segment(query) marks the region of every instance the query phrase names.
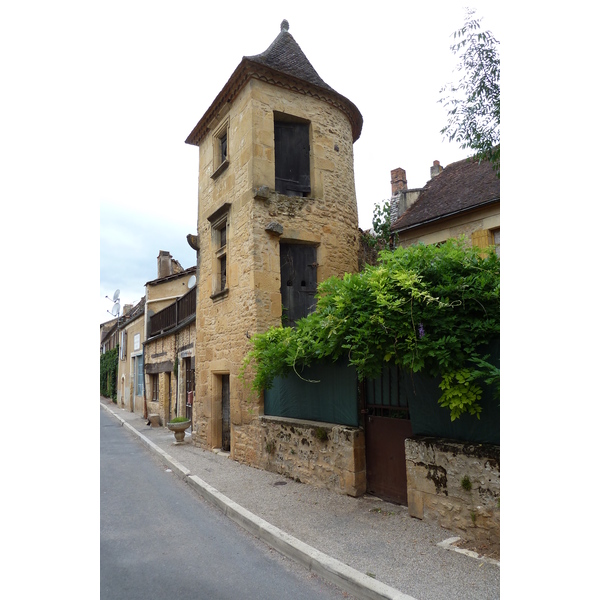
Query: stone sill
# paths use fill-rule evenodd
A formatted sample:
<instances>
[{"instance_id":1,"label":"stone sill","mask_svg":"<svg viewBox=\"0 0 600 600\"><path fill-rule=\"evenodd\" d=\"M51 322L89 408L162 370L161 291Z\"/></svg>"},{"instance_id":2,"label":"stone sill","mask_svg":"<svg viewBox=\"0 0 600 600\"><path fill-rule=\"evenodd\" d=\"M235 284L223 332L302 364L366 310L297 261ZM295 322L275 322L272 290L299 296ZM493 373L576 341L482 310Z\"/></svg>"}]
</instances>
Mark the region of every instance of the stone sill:
<instances>
[{"instance_id":1,"label":"stone sill","mask_svg":"<svg viewBox=\"0 0 600 600\"><path fill-rule=\"evenodd\" d=\"M217 301L218 300L223 299L228 296L229 292L228 288L225 289L210 296L210 297L213 301Z\"/></svg>"},{"instance_id":2,"label":"stone sill","mask_svg":"<svg viewBox=\"0 0 600 600\"><path fill-rule=\"evenodd\" d=\"M219 166L211 176L213 180L217 178L228 166L230 161L226 160L225 159Z\"/></svg>"}]
</instances>

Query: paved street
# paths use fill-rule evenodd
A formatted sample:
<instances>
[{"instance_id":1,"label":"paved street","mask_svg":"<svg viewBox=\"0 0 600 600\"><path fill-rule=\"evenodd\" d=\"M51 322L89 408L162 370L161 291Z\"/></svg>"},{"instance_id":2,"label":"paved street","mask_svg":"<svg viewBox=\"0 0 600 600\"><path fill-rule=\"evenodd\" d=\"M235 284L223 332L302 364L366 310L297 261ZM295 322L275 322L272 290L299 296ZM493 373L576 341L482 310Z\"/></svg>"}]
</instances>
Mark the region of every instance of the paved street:
<instances>
[{"instance_id":1,"label":"paved street","mask_svg":"<svg viewBox=\"0 0 600 600\"><path fill-rule=\"evenodd\" d=\"M136 442L114 419L101 410L101 600L173 599L229 599L238 598L268 600L342 599L350 596L283 557L241 529L219 511L205 502L173 473L168 471L148 449Z\"/></svg>"}]
</instances>

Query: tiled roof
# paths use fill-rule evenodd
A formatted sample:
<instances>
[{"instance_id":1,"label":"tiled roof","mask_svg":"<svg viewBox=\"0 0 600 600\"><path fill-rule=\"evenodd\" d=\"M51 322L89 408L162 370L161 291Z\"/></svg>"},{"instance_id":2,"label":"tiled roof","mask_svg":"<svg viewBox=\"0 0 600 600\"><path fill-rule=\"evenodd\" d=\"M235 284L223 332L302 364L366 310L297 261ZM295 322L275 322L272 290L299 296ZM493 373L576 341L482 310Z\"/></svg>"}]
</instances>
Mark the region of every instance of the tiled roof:
<instances>
[{"instance_id":1,"label":"tiled roof","mask_svg":"<svg viewBox=\"0 0 600 600\"><path fill-rule=\"evenodd\" d=\"M227 103L231 103L250 78L254 78L301 93L312 95L334 106L345 113L350 122L354 142L360 137L363 123L362 115L355 105L324 82L310 63L288 30L289 24L285 19L281 25L281 31L269 47L263 53L249 57L245 56L209 108L186 139L187 144L199 145L208 132L213 119L218 118Z\"/></svg>"},{"instance_id":2,"label":"tiled roof","mask_svg":"<svg viewBox=\"0 0 600 600\"><path fill-rule=\"evenodd\" d=\"M468 158L448 165L441 173L427 182L415 203L394 222L391 227L391 232L398 232L449 216L470 210L500 200L500 180L490 162L486 161L479 162Z\"/></svg>"},{"instance_id":3,"label":"tiled roof","mask_svg":"<svg viewBox=\"0 0 600 600\"><path fill-rule=\"evenodd\" d=\"M196 270L196 266L192 266L182 271L169 275L159 278L146 282L146 285L155 285L181 277L192 274L195 274Z\"/></svg>"}]
</instances>

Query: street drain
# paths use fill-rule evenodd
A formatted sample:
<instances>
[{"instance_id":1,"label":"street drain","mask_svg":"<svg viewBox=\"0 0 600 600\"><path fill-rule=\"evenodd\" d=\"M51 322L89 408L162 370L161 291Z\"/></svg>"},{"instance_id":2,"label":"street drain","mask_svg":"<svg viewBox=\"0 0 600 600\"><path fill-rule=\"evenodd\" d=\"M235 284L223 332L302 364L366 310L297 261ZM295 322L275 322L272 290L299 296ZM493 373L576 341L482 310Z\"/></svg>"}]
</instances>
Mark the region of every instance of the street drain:
<instances>
[{"instance_id":1,"label":"street drain","mask_svg":"<svg viewBox=\"0 0 600 600\"><path fill-rule=\"evenodd\" d=\"M274 486L278 486L285 485L288 483L285 481L278 481L273 484Z\"/></svg>"}]
</instances>

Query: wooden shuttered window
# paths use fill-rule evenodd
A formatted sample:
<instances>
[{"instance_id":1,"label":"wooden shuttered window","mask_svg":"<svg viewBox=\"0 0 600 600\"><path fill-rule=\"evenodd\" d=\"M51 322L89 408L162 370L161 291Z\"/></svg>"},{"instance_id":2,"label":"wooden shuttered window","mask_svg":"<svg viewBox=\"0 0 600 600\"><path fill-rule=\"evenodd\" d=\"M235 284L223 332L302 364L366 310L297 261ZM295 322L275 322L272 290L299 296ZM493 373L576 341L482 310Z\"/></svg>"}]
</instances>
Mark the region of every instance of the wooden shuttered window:
<instances>
[{"instance_id":1,"label":"wooden shuttered window","mask_svg":"<svg viewBox=\"0 0 600 600\"><path fill-rule=\"evenodd\" d=\"M310 162L309 129L308 123L281 121L274 121L275 141L275 186L277 192L291 196L304 196L309 194L311 190L310 181Z\"/></svg>"},{"instance_id":2,"label":"wooden shuttered window","mask_svg":"<svg viewBox=\"0 0 600 600\"><path fill-rule=\"evenodd\" d=\"M282 321L284 326L294 326L297 320L313 312L315 305L315 297L317 285L317 276L316 247L302 244L287 244L281 243L280 248L281 290L283 317Z\"/></svg>"}]
</instances>

